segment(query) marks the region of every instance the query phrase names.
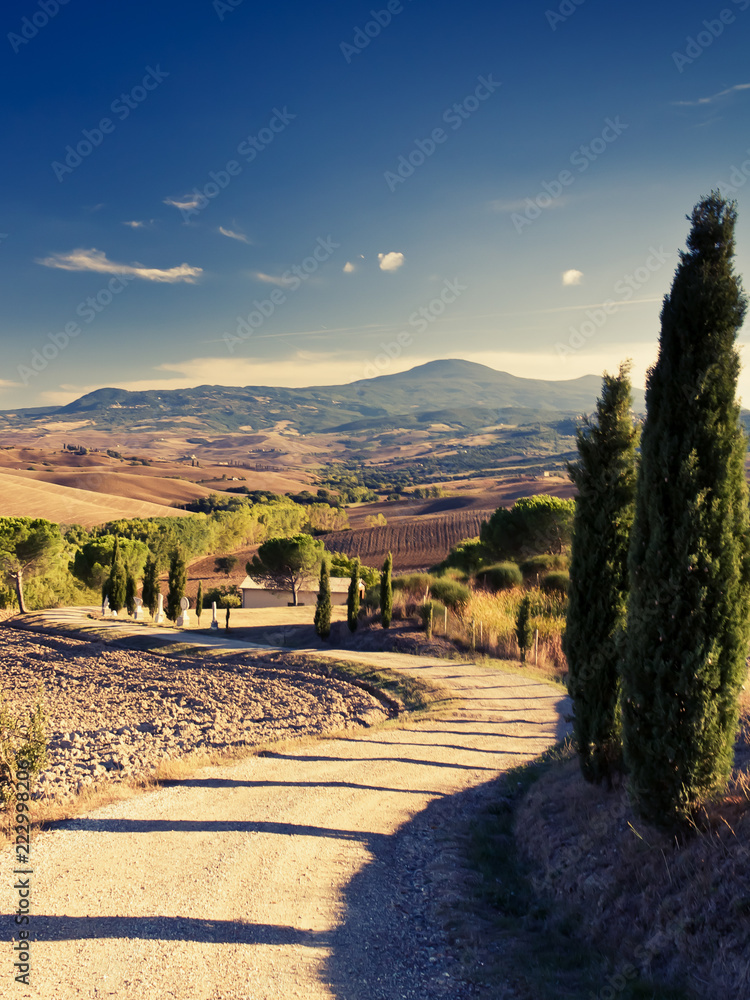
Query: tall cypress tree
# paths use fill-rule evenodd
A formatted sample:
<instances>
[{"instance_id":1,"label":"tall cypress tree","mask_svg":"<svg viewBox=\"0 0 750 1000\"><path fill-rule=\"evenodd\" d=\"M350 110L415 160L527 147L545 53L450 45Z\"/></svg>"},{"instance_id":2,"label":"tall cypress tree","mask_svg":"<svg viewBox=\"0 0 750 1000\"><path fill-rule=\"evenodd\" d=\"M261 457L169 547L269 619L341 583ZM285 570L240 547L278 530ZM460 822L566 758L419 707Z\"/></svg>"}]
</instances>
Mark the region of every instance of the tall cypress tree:
<instances>
[{"instance_id":1,"label":"tall cypress tree","mask_svg":"<svg viewBox=\"0 0 750 1000\"><path fill-rule=\"evenodd\" d=\"M531 619L531 603L530 598L527 593L523 598L520 603L517 613L516 620L516 636L521 656L521 662L525 664L527 652L530 648L534 638Z\"/></svg>"},{"instance_id":2,"label":"tall cypress tree","mask_svg":"<svg viewBox=\"0 0 750 1000\"><path fill-rule=\"evenodd\" d=\"M329 568L327 559L324 557L321 563L319 582L319 590L317 598L314 622L316 634L321 638L325 639L329 637L331 629L331 596Z\"/></svg>"},{"instance_id":3,"label":"tall cypress tree","mask_svg":"<svg viewBox=\"0 0 750 1000\"><path fill-rule=\"evenodd\" d=\"M578 463L568 465L568 471L577 488L566 628L562 644L570 667L568 684L575 711L575 736L583 775L590 781L611 780L611 772L621 764L621 741L617 714L620 668L617 642L625 625L628 584L628 549L635 507L636 464L635 455L638 433L631 415L632 398L629 362L621 365L617 376L605 374L594 420L585 419L577 433Z\"/></svg>"},{"instance_id":4,"label":"tall cypress tree","mask_svg":"<svg viewBox=\"0 0 750 1000\"><path fill-rule=\"evenodd\" d=\"M176 621L180 614L180 599L184 597L187 583L187 572L185 560L179 550L174 550L171 555L168 582L168 591L166 603L166 614L168 619Z\"/></svg>"},{"instance_id":5,"label":"tall cypress tree","mask_svg":"<svg viewBox=\"0 0 750 1000\"><path fill-rule=\"evenodd\" d=\"M131 571L128 570L126 574L125 606L129 615L134 616L136 608L135 601L137 594L137 585L136 580Z\"/></svg>"},{"instance_id":6,"label":"tall cypress tree","mask_svg":"<svg viewBox=\"0 0 750 1000\"><path fill-rule=\"evenodd\" d=\"M679 826L697 804L723 789L730 773L738 718L738 694L746 672L750 602L748 495L743 466L746 444L735 397L739 368L735 340L745 314L746 300L732 264L736 207L714 191L693 209L690 234L661 314L661 336L657 364L649 371L634 528L630 554L631 589L623 681L623 732L632 799L643 819L667 828Z\"/></svg>"},{"instance_id":7,"label":"tall cypress tree","mask_svg":"<svg viewBox=\"0 0 750 1000\"><path fill-rule=\"evenodd\" d=\"M351 574L347 602L347 620L349 629L353 633L357 628L360 605L360 562L357 557L352 561L351 568Z\"/></svg>"},{"instance_id":8,"label":"tall cypress tree","mask_svg":"<svg viewBox=\"0 0 750 1000\"><path fill-rule=\"evenodd\" d=\"M158 568L156 560L153 555L149 555L145 565L142 592L142 597L143 603L152 616L155 615L158 604L159 586L158 577Z\"/></svg>"},{"instance_id":9,"label":"tall cypress tree","mask_svg":"<svg viewBox=\"0 0 750 1000\"><path fill-rule=\"evenodd\" d=\"M392 555L389 551L384 563L380 583L380 597L381 619L383 628L389 628L392 620L393 610L392 572L393 560Z\"/></svg>"},{"instance_id":10,"label":"tall cypress tree","mask_svg":"<svg viewBox=\"0 0 750 1000\"><path fill-rule=\"evenodd\" d=\"M202 613L203 607L203 596L202 581L199 581L197 592L195 608L195 614L199 622Z\"/></svg>"},{"instance_id":11,"label":"tall cypress tree","mask_svg":"<svg viewBox=\"0 0 750 1000\"><path fill-rule=\"evenodd\" d=\"M127 577L122 553L119 546L119 538L115 537L108 591L109 603L113 611L120 612L125 605L126 599Z\"/></svg>"}]
</instances>

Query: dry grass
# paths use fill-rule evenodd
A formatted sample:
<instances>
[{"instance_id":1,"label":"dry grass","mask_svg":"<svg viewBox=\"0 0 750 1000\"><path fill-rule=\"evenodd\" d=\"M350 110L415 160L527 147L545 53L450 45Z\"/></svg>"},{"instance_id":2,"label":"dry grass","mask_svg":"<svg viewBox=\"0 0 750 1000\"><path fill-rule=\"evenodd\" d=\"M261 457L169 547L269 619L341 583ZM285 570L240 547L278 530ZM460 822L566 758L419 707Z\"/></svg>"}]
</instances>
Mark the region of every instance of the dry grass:
<instances>
[{"instance_id":1,"label":"dry grass","mask_svg":"<svg viewBox=\"0 0 750 1000\"><path fill-rule=\"evenodd\" d=\"M552 768L535 784L517 811L515 834L519 848L532 867L534 891L560 906L577 908L579 934L592 946L619 957L621 964L633 970L633 977L655 978L705 998L750 996L750 781L746 772L737 772L725 797L708 808L697 821L693 834L683 842L649 828L634 817L623 788L611 792L583 781L576 759Z\"/></svg>"}]
</instances>

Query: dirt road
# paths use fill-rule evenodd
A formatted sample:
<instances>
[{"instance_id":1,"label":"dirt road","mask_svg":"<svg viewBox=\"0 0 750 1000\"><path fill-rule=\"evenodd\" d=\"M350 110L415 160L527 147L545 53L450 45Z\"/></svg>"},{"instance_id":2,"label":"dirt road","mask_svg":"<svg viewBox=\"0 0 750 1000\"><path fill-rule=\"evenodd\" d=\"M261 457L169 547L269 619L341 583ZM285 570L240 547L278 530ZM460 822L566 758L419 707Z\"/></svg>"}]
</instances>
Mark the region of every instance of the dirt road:
<instances>
[{"instance_id":1,"label":"dirt road","mask_svg":"<svg viewBox=\"0 0 750 1000\"><path fill-rule=\"evenodd\" d=\"M444 959L423 906L431 890L425 872L439 850L440 830L425 820L435 808L536 754L564 734L566 702L555 688L472 665L390 654L357 655L446 684L461 698L461 706L432 721L366 730L346 738L320 740L230 766L210 768L185 781L93 812L34 839L32 846L30 987L15 983L11 943L4 944L0 996L68 1000L86 998L209 1000L396 1000L467 996ZM2 891L3 914L16 909L11 856L6 854ZM11 917L5 916L5 942L15 933Z\"/></svg>"}]
</instances>

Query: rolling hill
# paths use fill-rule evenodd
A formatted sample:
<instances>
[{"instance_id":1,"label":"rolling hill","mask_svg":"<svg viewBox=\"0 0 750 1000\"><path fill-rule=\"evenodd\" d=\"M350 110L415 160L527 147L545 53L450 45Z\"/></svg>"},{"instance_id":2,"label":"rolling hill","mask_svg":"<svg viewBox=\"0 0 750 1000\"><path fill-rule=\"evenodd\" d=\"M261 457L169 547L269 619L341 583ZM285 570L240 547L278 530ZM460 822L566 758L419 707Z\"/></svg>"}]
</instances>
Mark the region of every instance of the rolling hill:
<instances>
[{"instance_id":1,"label":"rolling hill","mask_svg":"<svg viewBox=\"0 0 750 1000\"><path fill-rule=\"evenodd\" d=\"M288 388L261 386L231 387L205 385L189 389L133 392L114 388L103 388L87 394L64 406L0 411L0 430L42 428L52 420L59 426L113 432L123 431L149 433L179 430L188 442L204 443L199 435L256 431L272 428L282 423L300 435L342 431L358 424L363 429L382 430L390 426L403 426L403 421L473 427L500 422L515 423L546 422L592 410L601 388L601 378L591 375L568 381L550 381L520 378L465 360L439 360L422 365L405 372L356 381L345 385ZM641 409L642 393L635 403Z\"/></svg>"}]
</instances>

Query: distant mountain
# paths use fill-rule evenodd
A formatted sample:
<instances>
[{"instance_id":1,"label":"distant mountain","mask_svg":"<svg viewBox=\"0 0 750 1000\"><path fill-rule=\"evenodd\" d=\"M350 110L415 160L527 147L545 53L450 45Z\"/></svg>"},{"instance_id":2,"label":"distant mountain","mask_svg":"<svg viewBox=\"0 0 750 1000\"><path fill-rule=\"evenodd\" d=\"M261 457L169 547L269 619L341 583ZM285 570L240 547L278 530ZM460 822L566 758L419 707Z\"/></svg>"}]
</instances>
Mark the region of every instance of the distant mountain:
<instances>
[{"instance_id":1,"label":"distant mountain","mask_svg":"<svg viewBox=\"0 0 750 1000\"><path fill-rule=\"evenodd\" d=\"M593 410L601 388L601 378L591 375L568 381L551 381L519 378L476 363L460 360L436 360L404 372L356 381L350 384L293 388L259 386L231 387L202 385L193 389L134 391L103 387L64 406L0 412L0 427L30 427L50 421L90 421L93 427L111 432L135 427L144 432L177 429L211 433L267 429L284 420L301 434L323 432L435 423L471 428L498 422L552 421ZM643 393L636 393L636 410L643 410Z\"/></svg>"}]
</instances>

